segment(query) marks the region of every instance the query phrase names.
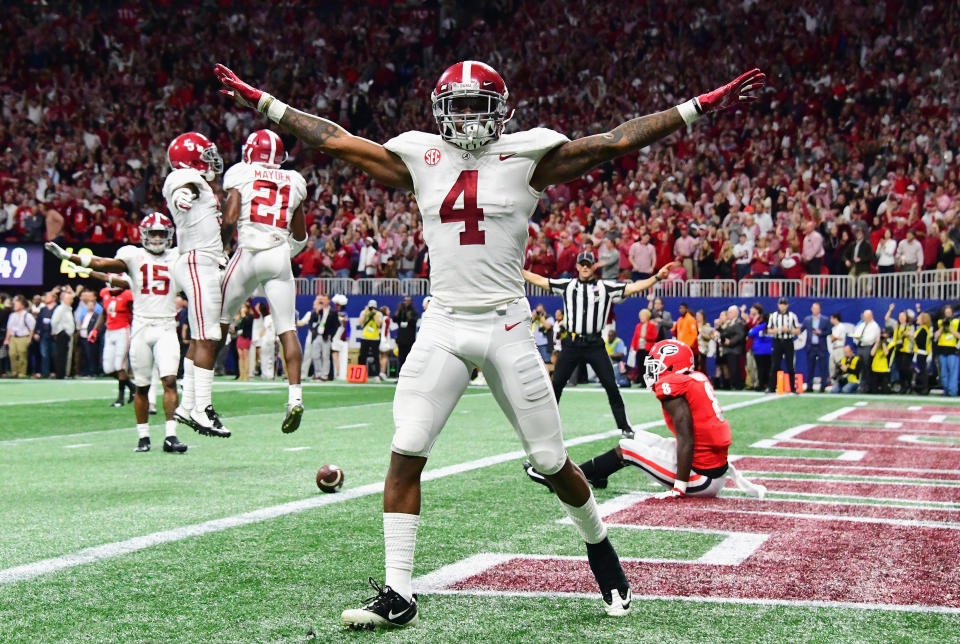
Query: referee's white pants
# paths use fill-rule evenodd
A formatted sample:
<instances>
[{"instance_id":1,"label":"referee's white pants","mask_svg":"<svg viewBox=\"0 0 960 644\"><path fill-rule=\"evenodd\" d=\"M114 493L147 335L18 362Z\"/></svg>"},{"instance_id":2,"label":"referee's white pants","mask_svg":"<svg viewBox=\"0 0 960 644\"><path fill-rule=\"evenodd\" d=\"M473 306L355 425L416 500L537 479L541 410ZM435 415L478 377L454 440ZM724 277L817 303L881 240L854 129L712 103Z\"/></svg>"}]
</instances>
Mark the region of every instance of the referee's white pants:
<instances>
[{"instance_id":1,"label":"referee's white pants","mask_svg":"<svg viewBox=\"0 0 960 644\"><path fill-rule=\"evenodd\" d=\"M536 468L547 475L560 471L567 457L562 438L561 421L549 378L533 338L529 303L524 297L494 310L480 313L469 313L447 309L435 303L423 315L420 332L400 373L394 401L395 432L391 449L400 454L427 457L446 421L468 385L472 369L477 366L481 369L496 400L518 435L525 451Z\"/></svg>"}]
</instances>

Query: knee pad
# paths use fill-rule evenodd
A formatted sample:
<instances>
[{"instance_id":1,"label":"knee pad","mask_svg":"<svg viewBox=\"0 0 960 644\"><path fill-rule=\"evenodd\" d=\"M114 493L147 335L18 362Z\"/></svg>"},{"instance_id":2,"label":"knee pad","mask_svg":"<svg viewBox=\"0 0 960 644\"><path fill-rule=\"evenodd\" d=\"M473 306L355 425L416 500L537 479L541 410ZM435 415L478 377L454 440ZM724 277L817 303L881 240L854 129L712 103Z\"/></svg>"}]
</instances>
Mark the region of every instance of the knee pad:
<instances>
[{"instance_id":1,"label":"knee pad","mask_svg":"<svg viewBox=\"0 0 960 644\"><path fill-rule=\"evenodd\" d=\"M562 446L559 450L550 446L544 445L540 446L532 447L527 453L528 458L533 466L542 474L551 475L557 473L564 465L567 459L567 454L565 450Z\"/></svg>"}]
</instances>

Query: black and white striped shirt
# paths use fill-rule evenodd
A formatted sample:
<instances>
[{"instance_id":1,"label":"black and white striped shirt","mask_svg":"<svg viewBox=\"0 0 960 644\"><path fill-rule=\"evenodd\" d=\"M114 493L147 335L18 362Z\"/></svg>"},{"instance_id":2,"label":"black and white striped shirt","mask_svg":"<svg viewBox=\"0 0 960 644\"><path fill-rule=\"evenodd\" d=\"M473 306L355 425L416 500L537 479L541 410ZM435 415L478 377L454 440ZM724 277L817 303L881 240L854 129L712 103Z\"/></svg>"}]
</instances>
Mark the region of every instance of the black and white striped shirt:
<instances>
[{"instance_id":1,"label":"black and white striped shirt","mask_svg":"<svg viewBox=\"0 0 960 644\"><path fill-rule=\"evenodd\" d=\"M800 329L801 325L795 313L789 311L783 314L778 311L770 314L767 323L767 329L770 330L782 328L787 330L792 329ZM775 339L786 340L793 340L796 335L786 331L778 333L770 333Z\"/></svg>"},{"instance_id":2,"label":"black and white striped shirt","mask_svg":"<svg viewBox=\"0 0 960 644\"><path fill-rule=\"evenodd\" d=\"M608 280L593 280L584 282L575 277L565 279L549 279L549 287L551 291L563 296L565 321L567 330L578 335L591 335L600 334L608 318L612 303L622 301L627 283Z\"/></svg>"}]
</instances>

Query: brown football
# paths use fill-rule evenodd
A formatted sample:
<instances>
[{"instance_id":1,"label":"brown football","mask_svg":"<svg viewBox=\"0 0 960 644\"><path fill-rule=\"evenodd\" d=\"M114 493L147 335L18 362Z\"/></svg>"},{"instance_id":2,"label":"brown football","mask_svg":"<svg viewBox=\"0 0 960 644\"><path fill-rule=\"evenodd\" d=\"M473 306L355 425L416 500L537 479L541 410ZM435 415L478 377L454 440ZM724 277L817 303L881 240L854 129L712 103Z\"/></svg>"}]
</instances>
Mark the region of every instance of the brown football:
<instances>
[{"instance_id":1,"label":"brown football","mask_svg":"<svg viewBox=\"0 0 960 644\"><path fill-rule=\"evenodd\" d=\"M337 465L328 464L321 467L318 471L316 477L316 482L319 489L326 493L333 493L337 491L342 487L344 479L344 473Z\"/></svg>"}]
</instances>

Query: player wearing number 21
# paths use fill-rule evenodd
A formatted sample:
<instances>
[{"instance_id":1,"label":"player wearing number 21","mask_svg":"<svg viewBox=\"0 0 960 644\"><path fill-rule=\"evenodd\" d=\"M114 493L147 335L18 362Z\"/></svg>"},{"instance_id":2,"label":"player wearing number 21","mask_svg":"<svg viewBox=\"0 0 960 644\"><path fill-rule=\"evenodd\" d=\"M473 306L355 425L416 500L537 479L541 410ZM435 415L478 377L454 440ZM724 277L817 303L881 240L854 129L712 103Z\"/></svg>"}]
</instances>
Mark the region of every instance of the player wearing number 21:
<instances>
[{"instance_id":1,"label":"player wearing number 21","mask_svg":"<svg viewBox=\"0 0 960 644\"><path fill-rule=\"evenodd\" d=\"M174 415L178 400L176 379L179 365L179 343L176 331L176 291L173 285L172 269L179 256L177 249L171 247L174 233L173 224L165 214L155 212L146 216L140 224L141 247L129 245L118 249L114 259L68 253L53 242L46 243L47 250L58 257L95 270L90 275L104 279L111 285L130 286L133 298L133 321L129 339L129 358L136 390L134 404L139 440L136 451L145 452L150 450L147 395L155 365L159 373L164 389L164 407L166 414L166 437L163 447L165 452L183 453L188 447L177 439ZM102 275L96 271L128 275L127 280L111 275ZM122 351L126 353L127 347L125 342Z\"/></svg>"},{"instance_id":2,"label":"player wearing number 21","mask_svg":"<svg viewBox=\"0 0 960 644\"><path fill-rule=\"evenodd\" d=\"M546 186L573 180L599 164L647 146L710 112L758 99L750 93L765 84L764 74L754 69L722 87L664 111L631 120L606 133L573 140L543 127L504 135L509 97L505 82L493 68L479 61L462 61L443 71L430 98L440 133L406 132L381 145L353 135L333 122L301 112L246 83L221 64L214 69L228 96L263 113L307 144L363 170L378 182L415 193L423 221L424 237L430 252L432 304L422 319L421 331L400 373L394 401L395 432L384 494L386 583L364 607L342 612L343 623L354 629L412 625L419 618L410 578L420 509L420 476L434 442L469 382L473 367L481 368L497 402L516 431L530 460L547 478L586 545L588 559L608 614L618 616L628 613L632 595L589 486L579 468L566 457L557 403L533 338L522 273L529 218Z\"/></svg>"},{"instance_id":3,"label":"player wearing number 21","mask_svg":"<svg viewBox=\"0 0 960 644\"><path fill-rule=\"evenodd\" d=\"M289 385L287 411L281 428L284 433L294 432L299 426L303 411L300 376L302 353L295 325L295 285L290 259L300 253L306 244L306 228L302 205L306 194L306 181L297 171L281 169L280 165L286 159L283 143L277 134L269 130L258 130L249 135L244 145L242 161L228 169L223 178L223 187L227 194L222 229L222 238L225 245L232 239L235 230L239 227L237 247L226 269L223 281L223 306L220 318L222 336L226 337L226 329L242 305L258 286L262 286L270 307L271 316L283 348Z\"/></svg>"}]
</instances>

